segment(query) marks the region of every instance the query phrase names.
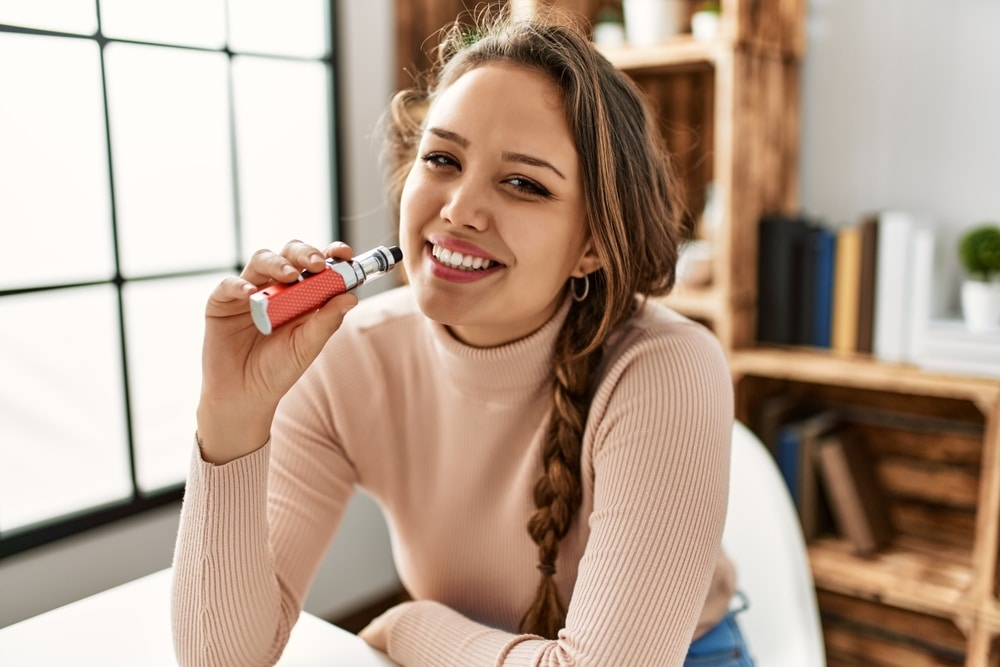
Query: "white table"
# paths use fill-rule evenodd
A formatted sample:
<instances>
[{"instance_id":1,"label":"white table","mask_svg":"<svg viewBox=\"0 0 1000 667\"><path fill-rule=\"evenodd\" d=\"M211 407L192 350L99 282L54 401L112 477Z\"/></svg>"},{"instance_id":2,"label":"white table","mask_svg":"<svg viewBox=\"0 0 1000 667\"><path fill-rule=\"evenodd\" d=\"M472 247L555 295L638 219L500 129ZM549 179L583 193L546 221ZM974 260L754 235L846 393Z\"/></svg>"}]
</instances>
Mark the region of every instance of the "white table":
<instances>
[{"instance_id":1,"label":"white table","mask_svg":"<svg viewBox=\"0 0 1000 667\"><path fill-rule=\"evenodd\" d=\"M171 571L166 569L4 628L0 628L0 664L4 667L96 666L107 667L176 667L170 624L170 593ZM304 612L293 629L288 645L278 665L282 667L384 667L396 664L355 635Z\"/></svg>"}]
</instances>

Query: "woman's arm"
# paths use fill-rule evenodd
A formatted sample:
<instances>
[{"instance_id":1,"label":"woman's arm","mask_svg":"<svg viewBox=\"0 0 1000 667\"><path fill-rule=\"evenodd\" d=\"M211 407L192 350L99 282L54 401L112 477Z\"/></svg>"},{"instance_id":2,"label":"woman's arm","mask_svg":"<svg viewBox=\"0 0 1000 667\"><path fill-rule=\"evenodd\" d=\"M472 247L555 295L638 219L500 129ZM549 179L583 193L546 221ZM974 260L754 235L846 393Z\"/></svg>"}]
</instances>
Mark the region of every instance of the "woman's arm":
<instances>
[{"instance_id":1,"label":"woman's arm","mask_svg":"<svg viewBox=\"0 0 1000 667\"><path fill-rule=\"evenodd\" d=\"M262 448L221 466L205 462L195 450L186 490L174 562L173 620L176 652L181 665L270 665L277 661L300 612L309 587L353 493L356 480L353 466L332 438L325 409L307 374L291 391L276 413L273 439Z\"/></svg>"},{"instance_id":2,"label":"woman's arm","mask_svg":"<svg viewBox=\"0 0 1000 667\"><path fill-rule=\"evenodd\" d=\"M269 441L281 397L307 393L306 387L290 390L318 354L357 298L350 294L337 297L316 312L298 319L266 337L258 332L249 314L249 294L274 280L290 280L303 268L316 269L324 262L318 250L294 241L279 255L267 252L256 253L241 276L225 279L210 296L206 311L202 392L198 410L198 436L186 489L175 552L172 612L175 646L180 665L271 665L277 660L300 610L303 597L351 491L353 473L315 420L301 426L301 439L279 437ZM309 449L313 466L300 475L285 462ZM350 257L350 247L338 243L327 249L327 256Z\"/></svg>"}]
</instances>

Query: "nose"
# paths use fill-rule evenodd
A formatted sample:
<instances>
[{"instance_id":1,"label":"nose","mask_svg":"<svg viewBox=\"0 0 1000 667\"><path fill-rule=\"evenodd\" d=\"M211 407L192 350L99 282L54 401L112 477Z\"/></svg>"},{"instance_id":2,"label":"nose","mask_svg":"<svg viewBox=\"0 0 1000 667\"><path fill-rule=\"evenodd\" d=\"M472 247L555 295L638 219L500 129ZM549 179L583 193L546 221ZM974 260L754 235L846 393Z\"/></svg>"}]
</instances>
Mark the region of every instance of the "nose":
<instances>
[{"instance_id":1,"label":"nose","mask_svg":"<svg viewBox=\"0 0 1000 667\"><path fill-rule=\"evenodd\" d=\"M452 224L480 231L484 230L489 226L491 218L488 189L484 188L471 179L464 179L451 189L441 210L441 218Z\"/></svg>"}]
</instances>

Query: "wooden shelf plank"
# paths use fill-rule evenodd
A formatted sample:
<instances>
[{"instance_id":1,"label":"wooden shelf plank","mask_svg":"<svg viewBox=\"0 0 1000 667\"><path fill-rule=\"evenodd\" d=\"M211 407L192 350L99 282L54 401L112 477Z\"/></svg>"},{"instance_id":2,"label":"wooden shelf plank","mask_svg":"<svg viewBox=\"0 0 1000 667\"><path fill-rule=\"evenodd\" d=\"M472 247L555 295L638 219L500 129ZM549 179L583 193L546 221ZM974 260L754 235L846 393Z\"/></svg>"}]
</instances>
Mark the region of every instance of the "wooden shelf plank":
<instances>
[{"instance_id":1,"label":"wooden shelf plank","mask_svg":"<svg viewBox=\"0 0 1000 667\"><path fill-rule=\"evenodd\" d=\"M825 538L811 542L808 548L811 568L816 586L829 591L871 600L905 609L947 618L962 614L972 618L977 612L975 603L967 595L973 584L973 573L968 555L939 546L926 544L910 539L900 539L871 557L864 558L854 555L852 547L846 540Z\"/></svg>"},{"instance_id":2,"label":"wooden shelf plank","mask_svg":"<svg viewBox=\"0 0 1000 667\"><path fill-rule=\"evenodd\" d=\"M721 294L718 289L710 287L697 288L687 287L676 287L668 296L651 299L664 305L688 317L713 323L724 317Z\"/></svg>"},{"instance_id":3,"label":"wooden shelf plank","mask_svg":"<svg viewBox=\"0 0 1000 667\"><path fill-rule=\"evenodd\" d=\"M673 37L659 45L639 47L625 46L612 48L602 47L601 51L617 68L627 71L668 68L702 64L707 65L715 64L727 48L726 43L721 40L697 40L687 33Z\"/></svg>"},{"instance_id":4,"label":"wooden shelf plank","mask_svg":"<svg viewBox=\"0 0 1000 667\"><path fill-rule=\"evenodd\" d=\"M759 349L734 351L731 360L731 367L735 377L747 375L892 392L972 401L985 411L995 408L1000 397L1000 379L954 375L925 371L911 364L882 362L865 355L850 355L804 348L757 348Z\"/></svg>"}]
</instances>

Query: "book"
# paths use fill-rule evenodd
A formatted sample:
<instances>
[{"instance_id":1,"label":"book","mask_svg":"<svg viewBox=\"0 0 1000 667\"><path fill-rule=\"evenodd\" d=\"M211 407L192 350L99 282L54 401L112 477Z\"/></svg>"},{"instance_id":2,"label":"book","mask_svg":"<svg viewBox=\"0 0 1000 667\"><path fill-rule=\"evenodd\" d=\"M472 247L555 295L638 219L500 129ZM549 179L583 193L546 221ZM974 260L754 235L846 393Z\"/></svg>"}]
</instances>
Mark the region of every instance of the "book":
<instances>
[{"instance_id":1,"label":"book","mask_svg":"<svg viewBox=\"0 0 1000 667\"><path fill-rule=\"evenodd\" d=\"M990 378L1000 378L1000 364L993 362L985 362L973 360L942 357L937 357L925 355L914 361L918 366L924 370L943 374L976 376Z\"/></svg>"},{"instance_id":2,"label":"book","mask_svg":"<svg viewBox=\"0 0 1000 667\"><path fill-rule=\"evenodd\" d=\"M794 344L796 340L796 325L800 301L796 293L797 284L801 271L802 250L807 234L807 227L803 219L771 214L761 219L758 230L758 264L757 269L758 291L757 342L786 345Z\"/></svg>"},{"instance_id":3,"label":"book","mask_svg":"<svg viewBox=\"0 0 1000 667\"><path fill-rule=\"evenodd\" d=\"M829 348L831 343L834 279L834 270L836 251L836 236L832 229L817 225L812 236L812 251L815 255L814 267L815 271L811 309L812 322L811 335L806 343L821 348Z\"/></svg>"},{"instance_id":4,"label":"book","mask_svg":"<svg viewBox=\"0 0 1000 667\"><path fill-rule=\"evenodd\" d=\"M821 437L830 432L838 423L838 412L832 409L823 409L797 421L787 423L778 430L776 458L780 470L795 504L806 541L815 538L829 522L823 519L829 512L823 498L818 475L818 449Z\"/></svg>"},{"instance_id":5,"label":"book","mask_svg":"<svg viewBox=\"0 0 1000 667\"><path fill-rule=\"evenodd\" d=\"M859 352L869 354L873 352L873 337L874 323L877 261L879 249L879 216L869 216L859 223L860 237L860 256L858 286L858 315L855 350Z\"/></svg>"},{"instance_id":6,"label":"book","mask_svg":"<svg viewBox=\"0 0 1000 667\"><path fill-rule=\"evenodd\" d=\"M925 353L927 336L931 325L933 307L932 296L935 277L935 233L926 227L918 227L913 230L911 243L912 253L910 264L908 328L909 332L906 341L905 360L916 360Z\"/></svg>"},{"instance_id":7,"label":"book","mask_svg":"<svg viewBox=\"0 0 1000 667\"><path fill-rule=\"evenodd\" d=\"M794 411L801 410L801 400L797 397L787 393L778 393L762 399L760 407L752 413L751 418L750 428L766 446L772 455L776 457L778 434L781 426L789 420Z\"/></svg>"},{"instance_id":8,"label":"book","mask_svg":"<svg viewBox=\"0 0 1000 667\"><path fill-rule=\"evenodd\" d=\"M815 237L817 226L803 220L802 236L796 248L797 256L793 268L792 296L795 300L793 307L793 329L790 343L797 345L810 345L813 337L814 303L816 288L817 254L815 248Z\"/></svg>"},{"instance_id":9,"label":"book","mask_svg":"<svg viewBox=\"0 0 1000 667\"><path fill-rule=\"evenodd\" d=\"M856 440L834 433L820 437L817 447L820 471L835 522L840 531L852 544L857 555L868 557L887 544L893 532L885 499L876 476L872 461L867 454L864 445Z\"/></svg>"},{"instance_id":10,"label":"book","mask_svg":"<svg viewBox=\"0 0 1000 667\"><path fill-rule=\"evenodd\" d=\"M911 359L915 364L925 369L938 372L993 377L1000 377L1000 330L992 331L972 331L962 319L933 318L928 320L917 336Z\"/></svg>"},{"instance_id":11,"label":"book","mask_svg":"<svg viewBox=\"0 0 1000 667\"><path fill-rule=\"evenodd\" d=\"M854 225L847 225L837 230L834 276L833 306L831 336L831 349L840 352L852 352L856 351L859 304L860 263L861 259L861 239L860 228Z\"/></svg>"},{"instance_id":12,"label":"book","mask_svg":"<svg viewBox=\"0 0 1000 667\"><path fill-rule=\"evenodd\" d=\"M912 279L910 267L912 238L914 222L910 215L901 211L885 211L879 215L875 285L875 295L873 331L873 354L880 359L893 362L904 361L908 345L906 341L909 329L909 285Z\"/></svg>"}]
</instances>

